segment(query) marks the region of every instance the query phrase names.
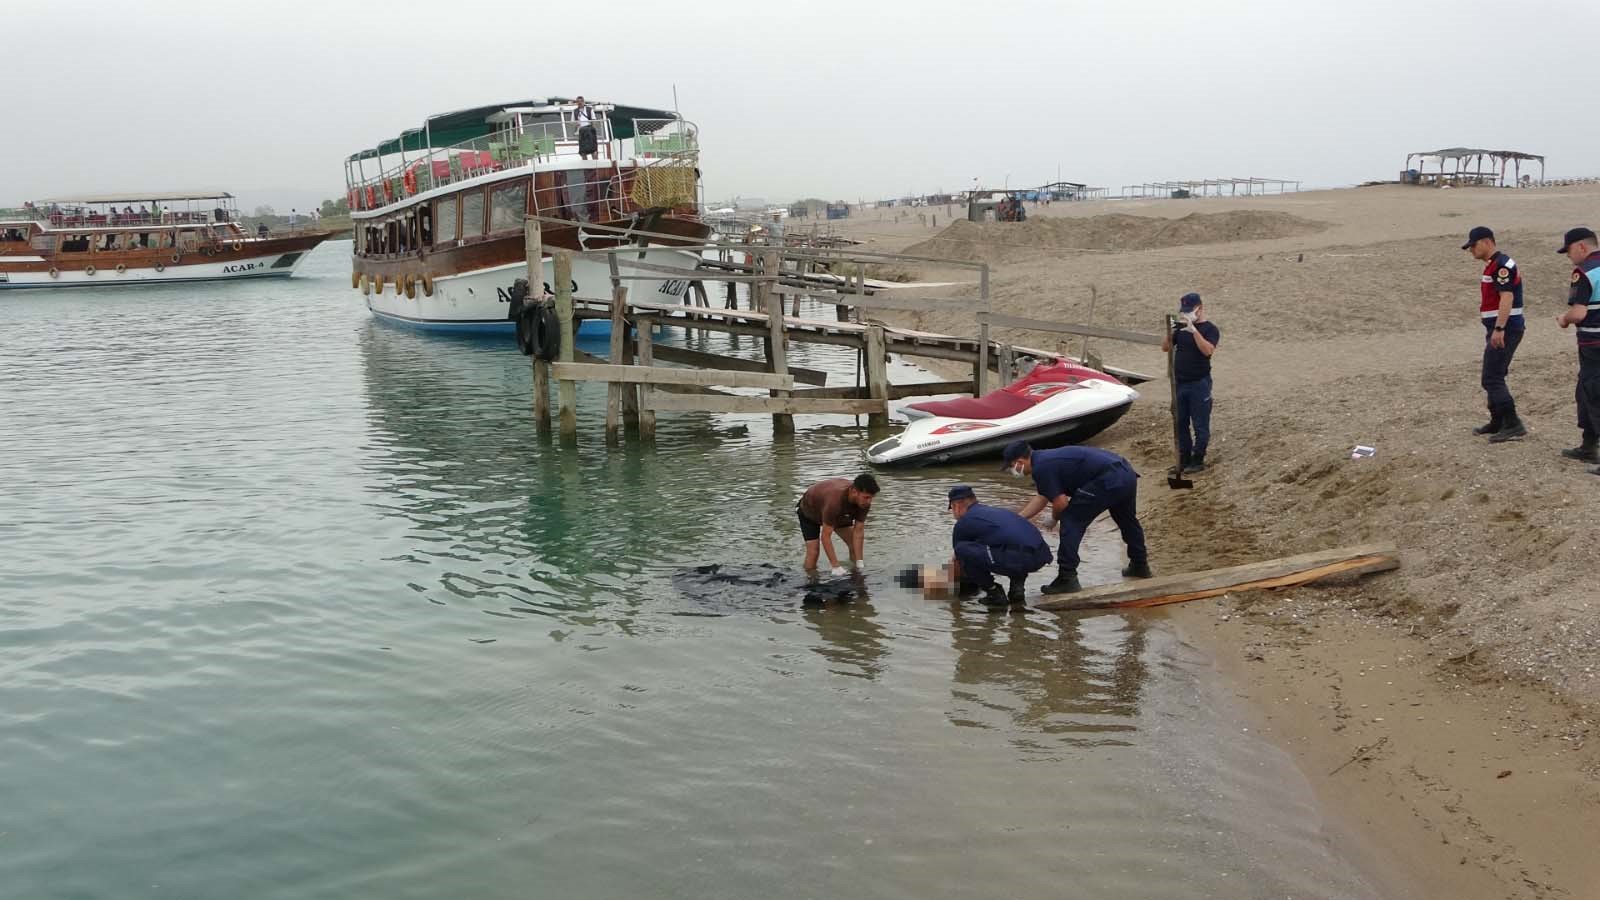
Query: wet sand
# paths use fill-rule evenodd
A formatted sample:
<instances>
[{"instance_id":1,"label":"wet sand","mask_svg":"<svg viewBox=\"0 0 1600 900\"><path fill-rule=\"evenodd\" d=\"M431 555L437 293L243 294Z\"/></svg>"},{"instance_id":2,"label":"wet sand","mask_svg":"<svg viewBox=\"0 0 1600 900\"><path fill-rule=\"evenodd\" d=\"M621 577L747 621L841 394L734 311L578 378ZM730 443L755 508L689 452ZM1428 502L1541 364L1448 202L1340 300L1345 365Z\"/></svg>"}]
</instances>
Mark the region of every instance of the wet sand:
<instances>
[{"instance_id":1,"label":"wet sand","mask_svg":"<svg viewBox=\"0 0 1600 900\"><path fill-rule=\"evenodd\" d=\"M1594 221L1600 188L1585 186L1516 191L1367 188L1248 199L1060 204L1030 211L1034 228L990 225L966 235L973 256L994 260L993 295L996 311L1069 321L1084 321L1093 289L1096 324L1153 331L1186 290L1199 290L1225 335L1217 359L1212 466L1191 493L1172 493L1150 478L1140 501L1158 571L1184 571L1374 540L1393 540L1403 549L1403 570L1355 585L1193 604L1169 614L1231 674L1327 802L1347 813L1352 842L1419 897L1591 897L1600 892L1600 870L1588 848L1600 833L1600 755L1589 741L1600 696L1600 604L1586 572L1600 515L1600 481L1556 453L1578 441L1572 411L1573 337L1550 320L1563 309L1569 264L1553 252L1563 229ZM1489 224L1525 272L1528 330L1510 380L1532 435L1524 442L1492 447L1468 434L1485 417L1477 367L1483 336L1476 314L1478 265L1459 246L1476 224ZM1280 237L1123 249L1052 245L1045 219L1123 214L1171 219L1232 211L1286 213L1320 227ZM1099 443L1126 455L1151 476L1171 464L1170 422L1165 390L1158 383ZM871 209L844 227L876 249L897 250L936 237L948 222L941 208L894 222ZM1162 358L1142 348L1101 341L1094 348L1109 363L1160 374ZM970 316L939 314L900 319L933 330L971 330ZM1019 332L1002 335L1023 344L1079 350L1081 341ZM1348 450L1357 443L1378 447L1376 458L1352 462ZM1097 226L1076 231L1093 239L1124 233ZM934 281L944 274L930 266L913 274Z\"/></svg>"}]
</instances>

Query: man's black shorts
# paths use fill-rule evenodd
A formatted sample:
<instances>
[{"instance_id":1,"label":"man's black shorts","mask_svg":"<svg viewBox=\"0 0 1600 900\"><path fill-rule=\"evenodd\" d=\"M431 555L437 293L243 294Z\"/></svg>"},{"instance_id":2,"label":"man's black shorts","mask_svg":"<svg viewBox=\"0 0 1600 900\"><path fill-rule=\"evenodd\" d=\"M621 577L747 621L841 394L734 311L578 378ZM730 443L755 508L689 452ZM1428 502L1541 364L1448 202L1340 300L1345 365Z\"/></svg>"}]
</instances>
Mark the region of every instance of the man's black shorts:
<instances>
[{"instance_id":1,"label":"man's black shorts","mask_svg":"<svg viewBox=\"0 0 1600 900\"><path fill-rule=\"evenodd\" d=\"M808 518L805 514L797 509L797 514L803 539L808 542L820 539L821 524Z\"/></svg>"}]
</instances>

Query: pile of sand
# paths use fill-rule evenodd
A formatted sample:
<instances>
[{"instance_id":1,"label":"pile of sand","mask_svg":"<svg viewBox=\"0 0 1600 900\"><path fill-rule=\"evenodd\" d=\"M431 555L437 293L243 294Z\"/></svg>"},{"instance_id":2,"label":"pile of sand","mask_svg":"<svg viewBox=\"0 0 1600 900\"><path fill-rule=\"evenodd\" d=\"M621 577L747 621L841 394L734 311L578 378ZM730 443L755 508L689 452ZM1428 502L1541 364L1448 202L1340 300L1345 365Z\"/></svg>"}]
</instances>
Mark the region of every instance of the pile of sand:
<instances>
[{"instance_id":1,"label":"pile of sand","mask_svg":"<svg viewBox=\"0 0 1600 900\"><path fill-rule=\"evenodd\" d=\"M907 247L904 253L993 264L1038 256L1040 251L1071 250L1134 251L1188 245L1274 239L1316 233L1328 227L1324 224L1281 212L1250 210L1210 213L1194 213L1178 219L1111 214L1088 217L1038 217L1019 223L957 221L933 238Z\"/></svg>"}]
</instances>

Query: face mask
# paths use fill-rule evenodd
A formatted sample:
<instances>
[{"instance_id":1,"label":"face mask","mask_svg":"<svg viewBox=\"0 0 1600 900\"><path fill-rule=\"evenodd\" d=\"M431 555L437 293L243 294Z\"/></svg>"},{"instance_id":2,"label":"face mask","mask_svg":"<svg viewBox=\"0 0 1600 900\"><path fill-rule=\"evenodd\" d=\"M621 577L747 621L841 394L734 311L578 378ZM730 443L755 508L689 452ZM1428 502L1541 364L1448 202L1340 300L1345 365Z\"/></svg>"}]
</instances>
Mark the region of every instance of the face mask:
<instances>
[{"instance_id":1,"label":"face mask","mask_svg":"<svg viewBox=\"0 0 1600 900\"><path fill-rule=\"evenodd\" d=\"M1192 324L1197 320L1198 313L1194 311L1190 311L1181 313L1182 317L1188 322Z\"/></svg>"},{"instance_id":2,"label":"face mask","mask_svg":"<svg viewBox=\"0 0 1600 900\"><path fill-rule=\"evenodd\" d=\"M1014 478L1021 478L1025 477L1025 473L1020 466L1013 466L1008 470L1010 475Z\"/></svg>"}]
</instances>

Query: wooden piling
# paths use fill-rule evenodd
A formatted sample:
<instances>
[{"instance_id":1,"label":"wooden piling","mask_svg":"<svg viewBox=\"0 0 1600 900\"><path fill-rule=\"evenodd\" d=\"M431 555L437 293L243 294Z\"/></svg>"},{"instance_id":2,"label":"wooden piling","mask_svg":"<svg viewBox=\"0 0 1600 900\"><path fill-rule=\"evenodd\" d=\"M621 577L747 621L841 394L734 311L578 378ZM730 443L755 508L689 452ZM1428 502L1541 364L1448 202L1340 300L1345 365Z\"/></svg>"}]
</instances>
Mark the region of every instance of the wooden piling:
<instances>
[{"instance_id":1,"label":"wooden piling","mask_svg":"<svg viewBox=\"0 0 1600 900\"><path fill-rule=\"evenodd\" d=\"M644 440L654 440L656 427L656 414L652 405L652 390L648 384L640 384L638 388L638 426L640 438ZM641 366L653 366L653 345L651 337L654 321L647 317L640 317L635 319L636 335L636 350L637 364Z\"/></svg>"},{"instance_id":2,"label":"wooden piling","mask_svg":"<svg viewBox=\"0 0 1600 900\"><path fill-rule=\"evenodd\" d=\"M777 250L769 249L762 252L762 271L769 277L753 286L762 301L758 307L768 315L769 332L766 338L766 352L769 364L768 371L774 374L787 375L786 332L782 299L774 289L779 274L780 258ZM793 415L789 413L774 413L772 418L774 432L780 434L794 433ZM793 395L788 391L772 390L771 397L788 399Z\"/></svg>"},{"instance_id":3,"label":"wooden piling","mask_svg":"<svg viewBox=\"0 0 1600 900\"><path fill-rule=\"evenodd\" d=\"M553 253L553 284L560 335L559 361L571 363L575 358L575 326L573 308L570 252L556 249ZM576 438L576 393L575 382L561 379L558 384L558 406L560 422L560 435L564 438Z\"/></svg>"},{"instance_id":4,"label":"wooden piling","mask_svg":"<svg viewBox=\"0 0 1600 900\"><path fill-rule=\"evenodd\" d=\"M882 325L874 324L868 326L865 335L865 363L868 394L870 399L887 401L889 394L889 381L887 371L888 354L886 348L885 330ZM886 428L888 424L887 406L881 411L869 413L868 424L869 428Z\"/></svg>"},{"instance_id":5,"label":"wooden piling","mask_svg":"<svg viewBox=\"0 0 1600 900\"><path fill-rule=\"evenodd\" d=\"M976 364L974 382L976 386L976 395L981 396L989 391L989 348L990 331L988 321L980 315L978 342L978 358ZM989 307L990 296L989 289L989 268L985 263L980 270L980 305L986 311Z\"/></svg>"},{"instance_id":6,"label":"wooden piling","mask_svg":"<svg viewBox=\"0 0 1600 900\"><path fill-rule=\"evenodd\" d=\"M526 274L529 292L524 303L538 303L543 301L542 231L539 220L533 216L526 216L524 225L525 239ZM549 383L550 379L550 363L533 355L532 359L533 377L534 410L537 426L540 431L549 431L551 424Z\"/></svg>"},{"instance_id":7,"label":"wooden piling","mask_svg":"<svg viewBox=\"0 0 1600 900\"><path fill-rule=\"evenodd\" d=\"M622 364L627 329L627 299L628 291L621 281L616 252L607 254L612 286L611 325L609 356L612 364ZM606 436L608 443L615 443L619 438L625 391L632 391L634 387L612 382L607 387Z\"/></svg>"}]
</instances>

